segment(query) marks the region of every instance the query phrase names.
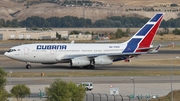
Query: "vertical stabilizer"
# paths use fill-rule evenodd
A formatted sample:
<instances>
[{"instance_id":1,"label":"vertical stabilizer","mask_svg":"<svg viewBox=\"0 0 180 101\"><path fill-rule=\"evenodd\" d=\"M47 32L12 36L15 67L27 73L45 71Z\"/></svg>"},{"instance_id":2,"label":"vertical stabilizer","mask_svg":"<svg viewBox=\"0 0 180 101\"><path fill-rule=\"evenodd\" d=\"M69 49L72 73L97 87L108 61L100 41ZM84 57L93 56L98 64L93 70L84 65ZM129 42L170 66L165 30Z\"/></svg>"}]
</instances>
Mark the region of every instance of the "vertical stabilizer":
<instances>
[{"instance_id":1,"label":"vertical stabilizer","mask_svg":"<svg viewBox=\"0 0 180 101\"><path fill-rule=\"evenodd\" d=\"M127 44L127 45L124 51L123 52L123 53L136 52L140 52L142 51L137 49L140 48L150 47L151 44L158 29L162 21L164 14L165 13L158 13L153 17L138 31L131 39L126 42Z\"/></svg>"}]
</instances>

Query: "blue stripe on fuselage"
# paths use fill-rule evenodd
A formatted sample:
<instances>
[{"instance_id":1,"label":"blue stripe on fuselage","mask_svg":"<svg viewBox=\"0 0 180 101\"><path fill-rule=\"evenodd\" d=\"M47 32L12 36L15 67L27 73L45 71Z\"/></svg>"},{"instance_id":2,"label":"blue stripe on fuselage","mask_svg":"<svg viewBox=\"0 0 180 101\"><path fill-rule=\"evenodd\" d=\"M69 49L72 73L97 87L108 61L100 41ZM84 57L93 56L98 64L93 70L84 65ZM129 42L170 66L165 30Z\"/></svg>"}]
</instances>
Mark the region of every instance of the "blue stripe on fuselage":
<instances>
[{"instance_id":1,"label":"blue stripe on fuselage","mask_svg":"<svg viewBox=\"0 0 180 101\"><path fill-rule=\"evenodd\" d=\"M151 22L157 22L158 21L160 17L162 17L163 14L158 14L149 21Z\"/></svg>"},{"instance_id":2,"label":"blue stripe on fuselage","mask_svg":"<svg viewBox=\"0 0 180 101\"><path fill-rule=\"evenodd\" d=\"M152 28L153 24L148 24L144 26L136 35L137 36L145 36L150 29Z\"/></svg>"},{"instance_id":3,"label":"blue stripe on fuselage","mask_svg":"<svg viewBox=\"0 0 180 101\"><path fill-rule=\"evenodd\" d=\"M128 43L126 47L122 53L129 53L134 52L142 38L135 38L131 39Z\"/></svg>"}]
</instances>

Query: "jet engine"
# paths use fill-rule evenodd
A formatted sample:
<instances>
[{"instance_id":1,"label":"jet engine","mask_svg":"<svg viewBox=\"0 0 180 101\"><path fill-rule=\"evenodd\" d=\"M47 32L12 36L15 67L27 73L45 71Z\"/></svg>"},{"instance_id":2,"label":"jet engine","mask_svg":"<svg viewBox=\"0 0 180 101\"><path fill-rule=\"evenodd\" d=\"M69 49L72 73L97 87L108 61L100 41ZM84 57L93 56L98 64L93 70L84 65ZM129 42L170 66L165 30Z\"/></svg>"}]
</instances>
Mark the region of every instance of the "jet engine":
<instances>
[{"instance_id":1,"label":"jet engine","mask_svg":"<svg viewBox=\"0 0 180 101\"><path fill-rule=\"evenodd\" d=\"M113 63L113 61L107 56L99 56L95 58L94 59L94 64L99 65L109 65Z\"/></svg>"},{"instance_id":2,"label":"jet engine","mask_svg":"<svg viewBox=\"0 0 180 101\"><path fill-rule=\"evenodd\" d=\"M76 58L72 59L70 63L71 63L71 66L83 66L90 65L90 60L89 62L88 58L78 57L80 58Z\"/></svg>"}]
</instances>

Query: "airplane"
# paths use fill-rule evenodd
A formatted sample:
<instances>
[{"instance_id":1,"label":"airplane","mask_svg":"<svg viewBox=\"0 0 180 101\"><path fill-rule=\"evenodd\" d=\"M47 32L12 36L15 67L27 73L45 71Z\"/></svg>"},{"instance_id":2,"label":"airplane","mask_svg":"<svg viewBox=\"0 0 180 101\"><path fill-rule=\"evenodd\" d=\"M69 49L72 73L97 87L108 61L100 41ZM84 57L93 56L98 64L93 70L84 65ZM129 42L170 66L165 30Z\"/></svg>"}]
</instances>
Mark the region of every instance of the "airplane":
<instances>
[{"instance_id":1,"label":"airplane","mask_svg":"<svg viewBox=\"0 0 180 101\"><path fill-rule=\"evenodd\" d=\"M154 47L151 45L155 35L162 21L164 14L165 13L157 13L138 31L132 36L129 40L122 43L111 43L101 44L95 43L97 44L90 43L92 44L74 43L75 42L67 43L45 43L25 44L21 45L12 47L8 51L4 53L4 55L12 59L14 59L20 61L26 62L26 68L28 69L32 68L30 63L53 64L60 63L70 63L71 68L72 67L76 66L85 68L89 68L94 69L96 64L97 65L109 65L113 63L114 62L123 60L126 61L130 61L130 58L136 57L142 54L154 53L158 52L158 51L161 46L161 45Z\"/></svg>"}]
</instances>

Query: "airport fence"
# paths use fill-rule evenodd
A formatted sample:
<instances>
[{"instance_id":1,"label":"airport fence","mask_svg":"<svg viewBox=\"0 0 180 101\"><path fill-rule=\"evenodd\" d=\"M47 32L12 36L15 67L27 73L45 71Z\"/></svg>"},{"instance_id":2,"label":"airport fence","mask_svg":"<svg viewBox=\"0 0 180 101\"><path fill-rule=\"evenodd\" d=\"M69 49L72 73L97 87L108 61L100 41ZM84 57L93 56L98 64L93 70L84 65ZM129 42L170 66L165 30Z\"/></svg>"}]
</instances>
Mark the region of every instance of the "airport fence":
<instances>
[{"instance_id":1,"label":"airport fence","mask_svg":"<svg viewBox=\"0 0 180 101\"><path fill-rule=\"evenodd\" d=\"M151 101L152 98L154 100L152 101L156 100L154 101L161 101L157 96L155 97L148 95L145 96L139 95L135 97L132 95L126 95L128 96L122 95L116 95L118 94L114 95L107 94L93 93L86 93L84 100L85 101ZM23 101L45 101L47 100L46 96L41 96L37 93L38 94L32 94L25 97ZM14 98L9 98L8 101L16 101L16 99Z\"/></svg>"},{"instance_id":2,"label":"airport fence","mask_svg":"<svg viewBox=\"0 0 180 101\"><path fill-rule=\"evenodd\" d=\"M161 100L157 97L159 96L155 96L145 95L146 96L139 95L135 97L132 95L126 95L128 96L122 95L116 95L118 94L114 95L107 94L93 93L86 93L86 97L85 97L84 101L151 101L151 99L158 101L159 101Z\"/></svg>"}]
</instances>

